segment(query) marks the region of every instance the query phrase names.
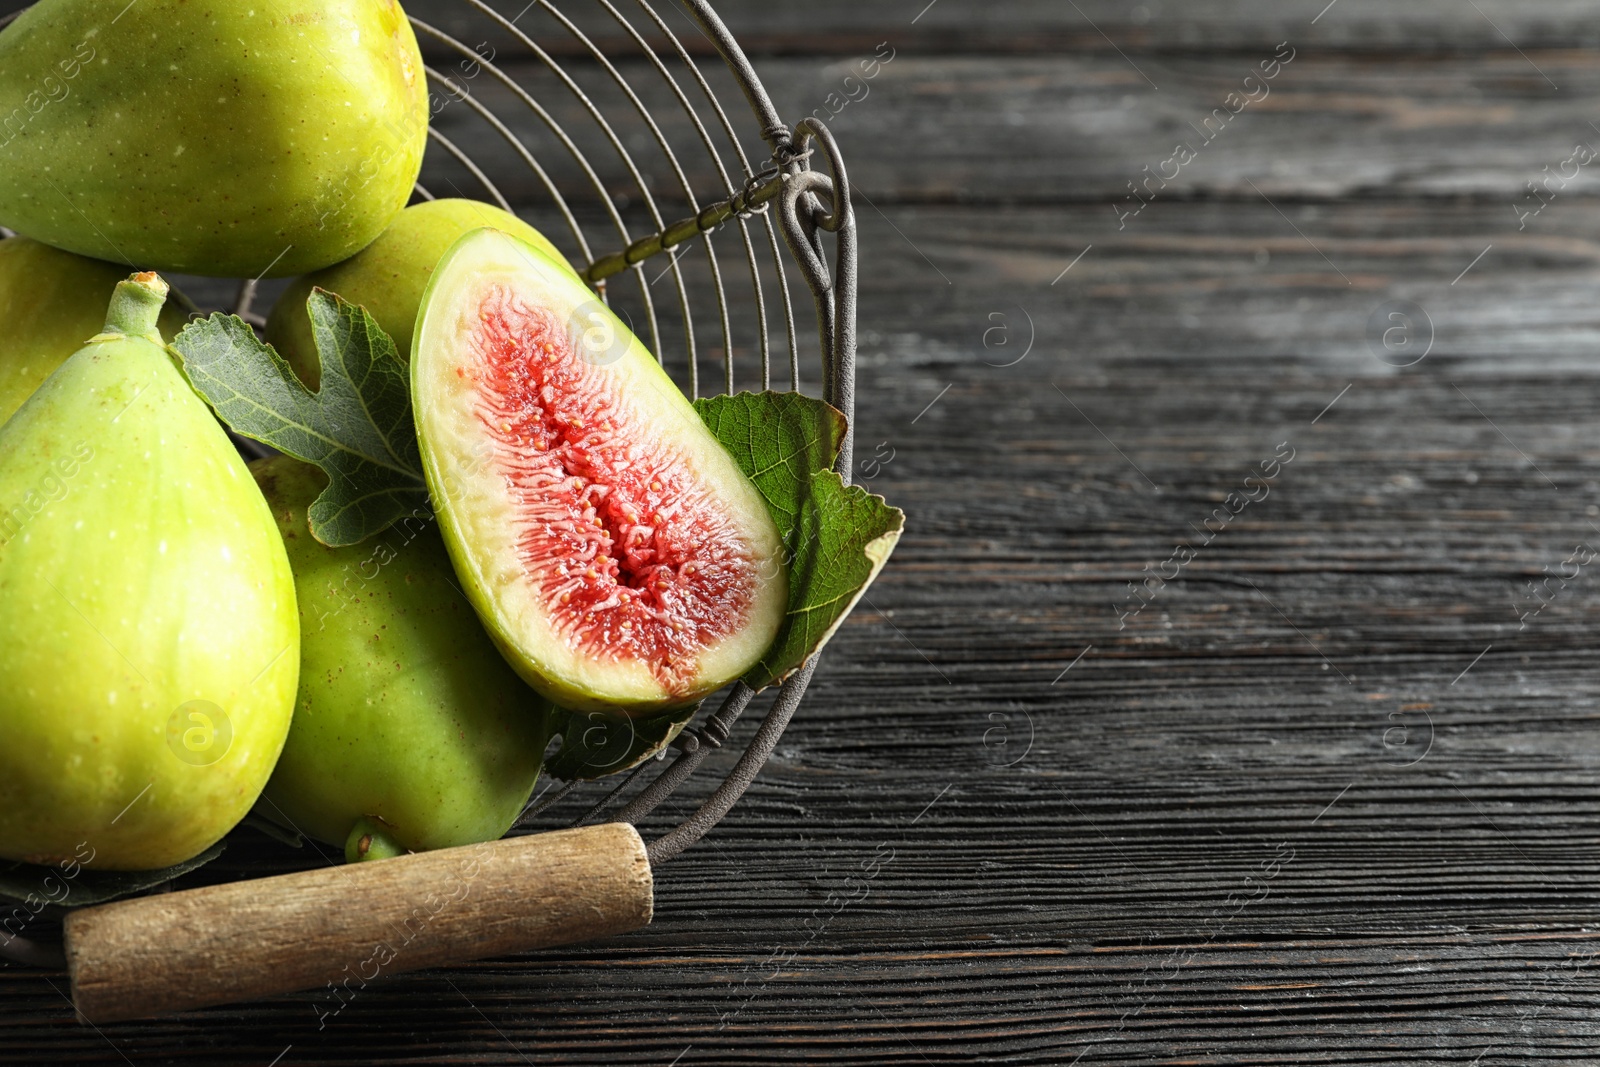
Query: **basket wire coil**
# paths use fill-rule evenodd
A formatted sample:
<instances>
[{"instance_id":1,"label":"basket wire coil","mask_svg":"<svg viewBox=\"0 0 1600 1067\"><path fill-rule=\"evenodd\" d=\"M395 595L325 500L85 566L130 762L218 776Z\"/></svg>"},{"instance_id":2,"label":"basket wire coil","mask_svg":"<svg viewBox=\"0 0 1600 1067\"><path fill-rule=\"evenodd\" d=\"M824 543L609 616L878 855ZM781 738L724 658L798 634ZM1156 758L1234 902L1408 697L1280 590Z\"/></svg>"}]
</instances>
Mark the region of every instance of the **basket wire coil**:
<instances>
[{"instance_id":1,"label":"basket wire coil","mask_svg":"<svg viewBox=\"0 0 1600 1067\"><path fill-rule=\"evenodd\" d=\"M855 226L845 167L833 135L814 116L789 127L782 121L743 50L706 0L676 0L721 59L754 115L771 156L754 166L730 117L690 49L648 0L634 0L648 25L642 33L611 0L594 0L660 78L709 158L721 188L704 204L667 135L637 89L592 37L548 0L536 0L511 20L479 0L461 1L537 61L591 119L626 174L629 194L617 196L571 131L500 65L445 30L414 16L409 19L423 48L461 56L460 70L486 73L569 154L606 219L606 234L591 237L557 179L497 112L454 75L426 64L426 76L451 102L460 101L507 145L555 208L587 267L579 272L609 304L608 282L632 270L653 351L664 358L662 329L652 285L669 274L682 325L689 394L694 399L701 391L695 318L680 247L697 238L702 246L722 349L722 391L734 391L734 322L712 231L731 225L737 232L751 290L762 389L772 387L773 358L764 268L771 269L788 345L788 389L801 388L801 348L786 266L795 266L815 301L823 397L848 418L846 434L835 469L848 484L852 465L857 269ZM644 760L570 825L598 822L652 768L658 773L608 818L637 824L664 801L730 738L732 727L757 694L738 681L716 710L672 741L672 760ZM707 833L740 798L771 754L801 700L817 664L815 656L782 684L767 713L730 772L690 816L646 844L652 866L667 861ZM616 124L558 58L517 25L535 7L573 38L575 55L604 73L663 156L688 213L671 222ZM432 121L428 139L481 185L481 196L514 214L513 204L483 167ZM16 938L4 954L24 962L60 964L56 947ZM232 310L258 326L264 321L253 309L257 279L241 283ZM637 192L649 232L635 236L618 204ZM524 821L571 795L583 783L572 781L528 806ZM665 252L671 262L652 280L644 264ZM707 126L689 93L703 98L713 121ZM812 169L811 160L819 147L828 173ZM831 263L822 233L835 237ZM416 197L435 199L419 179ZM786 263L779 230L793 262Z\"/></svg>"},{"instance_id":2,"label":"basket wire coil","mask_svg":"<svg viewBox=\"0 0 1600 1067\"><path fill-rule=\"evenodd\" d=\"M723 343L723 391L734 390L734 345L729 303L711 231L730 222L737 225L756 311L762 389L772 385L772 349L764 288L752 228L762 228L777 281L789 351L789 389L800 389L800 349L778 228L816 302L824 397L850 420L835 470L848 481L851 468L856 299L855 229L844 163L829 130L813 117L785 126L744 52L709 4L701 0L680 0L683 8L720 55L753 111L772 156L760 169L753 167L728 114L682 40L647 0L634 1L703 94L737 161L735 182L712 134L661 55L610 0L596 0L666 83L720 177L723 193L711 204L702 205L679 157L645 102L612 60L578 25L546 0L536 3L575 39L581 50L617 86L665 158L691 214L669 223L626 143L606 114L553 54L481 0L463 0L522 46L574 96L625 168L654 228L648 235L635 238L594 163L557 118L504 70L456 37L417 18L410 19L421 42L434 42L490 75L532 113L576 162L601 203L622 250L597 257L575 210L547 170L500 116L453 76L429 65L426 76L453 100L461 100L515 151L553 203L589 266L580 273L604 296L608 278L634 271L654 352L664 353L661 328L645 262L664 252L682 315L690 396L700 394L699 360L689 291L676 249L697 236L703 247ZM804 693L815 666L814 659L784 683L765 718L730 773L692 815L646 845L652 865L671 858L709 831L742 795L772 752ZM756 693L742 682L735 684L715 713L674 740L675 758L610 818L635 824L655 809L721 745ZM478 179L491 200L510 212L512 205L487 174L435 124L428 136ZM595 822L658 762L647 759L572 823ZM565 798L579 786L573 781L528 809L531 817ZM830 175L810 169L813 140L822 149ZM837 236L832 270L821 235L823 230ZM767 207L777 202L777 225Z\"/></svg>"}]
</instances>

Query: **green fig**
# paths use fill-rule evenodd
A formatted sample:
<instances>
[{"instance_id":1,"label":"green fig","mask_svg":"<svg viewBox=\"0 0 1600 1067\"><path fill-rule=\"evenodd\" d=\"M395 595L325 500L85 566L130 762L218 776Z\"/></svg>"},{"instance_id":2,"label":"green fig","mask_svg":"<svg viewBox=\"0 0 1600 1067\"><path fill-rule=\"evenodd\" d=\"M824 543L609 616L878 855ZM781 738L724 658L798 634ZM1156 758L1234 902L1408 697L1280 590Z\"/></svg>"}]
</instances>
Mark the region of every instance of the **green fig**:
<instances>
[{"instance_id":1,"label":"green fig","mask_svg":"<svg viewBox=\"0 0 1600 1067\"><path fill-rule=\"evenodd\" d=\"M59 248L148 269L233 277L288 276L343 261L372 241L404 206L413 190L426 141L428 102L423 62L406 16L394 0L140 0L132 4L95 0L39 0L0 34L0 224Z\"/></svg>"},{"instance_id":2,"label":"green fig","mask_svg":"<svg viewBox=\"0 0 1600 1067\"><path fill-rule=\"evenodd\" d=\"M155 330L168 286L155 274L139 274L117 285L102 332L63 363L0 430L0 857L47 864L91 850L95 867L152 870L186 860L216 842L247 813L267 781L288 732L299 670L299 633L292 576L282 541L249 471L208 409L187 384Z\"/></svg>"},{"instance_id":3,"label":"green fig","mask_svg":"<svg viewBox=\"0 0 1600 1067\"><path fill-rule=\"evenodd\" d=\"M549 707L503 663L460 591L438 531L425 510L361 544L331 549L311 537L306 510L328 483L320 469L286 456L253 462L252 470L272 508L294 572L301 617L301 680L293 726L259 813L328 843L345 845L348 859L367 859L496 839L508 830L526 805L539 773L549 733Z\"/></svg>"},{"instance_id":4,"label":"green fig","mask_svg":"<svg viewBox=\"0 0 1600 1067\"><path fill-rule=\"evenodd\" d=\"M489 632L514 668L539 692L567 709L645 714L691 705L749 670L774 641L788 605L781 536L762 496L645 347L581 282L531 246L499 231L483 228L462 238L438 265L424 300L410 366L414 414L424 471L457 572Z\"/></svg>"},{"instance_id":5,"label":"green fig","mask_svg":"<svg viewBox=\"0 0 1600 1067\"><path fill-rule=\"evenodd\" d=\"M409 360L413 331L424 291L436 265L456 240L470 231L487 226L513 233L571 270L565 258L543 234L517 217L489 204L463 199L442 199L417 204L404 210L374 242L347 261L296 280L274 305L266 327L266 340L285 358L308 388L316 389L320 381L320 363L315 349L306 304L313 287L319 287L365 308L392 339L402 360Z\"/></svg>"},{"instance_id":6,"label":"green fig","mask_svg":"<svg viewBox=\"0 0 1600 1067\"><path fill-rule=\"evenodd\" d=\"M102 327L114 288L127 274L126 268L65 252L24 237L0 241L0 322L6 325L0 336L0 424L10 417L45 379ZM186 317L176 298L167 301L157 325L163 338L169 340L185 325Z\"/></svg>"}]
</instances>

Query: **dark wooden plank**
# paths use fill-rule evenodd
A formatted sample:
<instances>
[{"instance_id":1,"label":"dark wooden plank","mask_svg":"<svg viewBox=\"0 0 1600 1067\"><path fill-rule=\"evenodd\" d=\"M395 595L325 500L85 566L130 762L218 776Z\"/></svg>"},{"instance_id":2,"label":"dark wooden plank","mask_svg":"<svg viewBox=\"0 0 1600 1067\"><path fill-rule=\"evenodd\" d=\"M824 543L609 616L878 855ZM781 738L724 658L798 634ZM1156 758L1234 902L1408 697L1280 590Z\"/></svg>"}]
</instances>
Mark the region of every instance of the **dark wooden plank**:
<instances>
[{"instance_id":1,"label":"dark wooden plank","mask_svg":"<svg viewBox=\"0 0 1600 1067\"><path fill-rule=\"evenodd\" d=\"M868 50L885 40L918 53L1085 52L1134 55L1164 52L1269 50L1283 40L1337 50L1403 53L1595 47L1600 40L1592 6L1582 0L1478 0L1474 5L1445 0L1414 0L1399 6L1380 0L1300 0L1288 4L1265 0L1153 0L1081 0L1071 5L1049 0L996 0L981 9L947 0L817 0L803 4L775 4L767 0L725 0L712 6L751 54L847 55ZM487 5L554 54L579 56L588 50L568 24L611 53L633 40L611 11L587 0L531 4L523 0L497 0ZM406 12L473 45L485 40L500 49L515 39L463 0L411 0ZM685 46L704 56L712 50L682 6L672 0L652 0L652 7ZM636 0L618 0L611 8L654 44L666 45L666 37ZM0 16L30 6L26 0L0 0Z\"/></svg>"},{"instance_id":2,"label":"dark wooden plank","mask_svg":"<svg viewBox=\"0 0 1600 1067\"><path fill-rule=\"evenodd\" d=\"M915 52L1147 52L1269 49L1284 39L1341 50L1402 52L1590 47L1600 42L1592 7L1581 0L1541 0L1536 4L1505 0L1478 0L1474 6L1446 0L1414 0L1401 6L1379 0L1300 0L1285 4L1265 0L1143 0L1078 0L1074 5L1048 0L997 0L978 9L948 0L819 0L804 4L774 4L765 0L723 0L713 6L746 49L754 53L846 54L867 50L885 39ZM497 37L491 23L462 3L446 0L412 0L408 12L473 42ZM581 47L570 32L542 6L498 0L491 5L550 50L571 53ZM625 38L612 15L600 6L580 1L553 5L587 34L611 47ZM653 0L652 6L689 47L709 51L681 7L672 0ZM636 2L617 2L613 8L646 33L655 25Z\"/></svg>"},{"instance_id":3,"label":"dark wooden plank","mask_svg":"<svg viewBox=\"0 0 1600 1067\"><path fill-rule=\"evenodd\" d=\"M1600 145L1589 103L1600 89L1591 54L1579 51L1540 53L1537 63L1562 89L1556 92L1524 58L1511 52L1480 56L1354 56L1291 46L1271 82L1244 82L1260 62L1277 62L1271 49L1252 55L1148 57L1138 63L1160 92L1116 54L1005 58L925 57L903 49L890 61L767 57L758 69L780 112L790 123L809 113L824 118L839 139L858 191L873 202L1098 202L1112 225L1146 201L1206 198L1476 197L1495 201L1508 218L1596 190L1592 160ZM651 131L603 72L574 67L572 76L634 157L669 219L691 210ZM605 189L637 202L640 189L583 105L548 72L520 62L510 68L589 160ZM467 92L521 137L564 195L591 201L595 189L556 135L488 74L460 79ZM701 202L729 189L663 79L644 63L629 61L618 68L650 108ZM506 195L522 205L550 198L519 155L466 103L438 98L435 127L454 140L467 139ZM726 77L707 67L750 160L765 157L757 124ZM471 177L437 152L423 176L430 188L482 193ZM743 169L699 94L692 101L712 125L715 147L736 185ZM862 81L856 64L869 61L877 76ZM1535 197L1527 184L1544 178L1553 175ZM1573 159L1580 143L1590 154Z\"/></svg>"}]
</instances>

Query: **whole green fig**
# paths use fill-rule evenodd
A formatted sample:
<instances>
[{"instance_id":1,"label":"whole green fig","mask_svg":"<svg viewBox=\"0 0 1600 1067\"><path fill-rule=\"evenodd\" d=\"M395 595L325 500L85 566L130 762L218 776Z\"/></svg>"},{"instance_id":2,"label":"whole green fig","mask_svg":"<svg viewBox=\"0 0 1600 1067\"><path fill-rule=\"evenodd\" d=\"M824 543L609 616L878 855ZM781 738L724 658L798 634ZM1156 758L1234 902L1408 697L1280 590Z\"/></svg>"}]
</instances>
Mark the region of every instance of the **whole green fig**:
<instances>
[{"instance_id":1,"label":"whole green fig","mask_svg":"<svg viewBox=\"0 0 1600 1067\"><path fill-rule=\"evenodd\" d=\"M97 868L156 869L192 857L219 839L249 810L265 784L287 735L298 677L299 630L289 561L266 504L227 436L175 366L155 329L168 287L155 274L140 274L117 285L103 330L56 370L0 430L0 857L42 863L66 859L86 844Z\"/></svg>"},{"instance_id":2,"label":"whole green fig","mask_svg":"<svg viewBox=\"0 0 1600 1067\"><path fill-rule=\"evenodd\" d=\"M404 210L372 244L347 261L296 280L277 301L267 322L266 337L310 388L316 389L320 381L320 364L313 341L306 303L314 286L338 294L350 303L362 305L392 339L402 360L409 359L412 335L424 291L439 260L460 237L485 225L517 235L571 271L566 259L540 232L517 217L489 204L463 199L442 199L417 204Z\"/></svg>"},{"instance_id":3,"label":"whole green fig","mask_svg":"<svg viewBox=\"0 0 1600 1067\"><path fill-rule=\"evenodd\" d=\"M40 0L0 33L0 224L59 248L148 269L237 277L291 276L341 261L371 242L404 206L414 187L425 145L428 108L424 66L406 16L394 0L158 0L114 4L92 0Z\"/></svg>"},{"instance_id":4,"label":"whole green fig","mask_svg":"<svg viewBox=\"0 0 1600 1067\"><path fill-rule=\"evenodd\" d=\"M114 288L128 274L125 268L56 249L33 240L19 237L0 241L0 323L6 324L0 334L0 424L10 417L58 366L101 330ZM186 316L175 299L166 302L157 326L163 338L169 341L184 324Z\"/></svg>"},{"instance_id":5,"label":"whole green fig","mask_svg":"<svg viewBox=\"0 0 1600 1067\"><path fill-rule=\"evenodd\" d=\"M329 549L310 535L306 509L328 483L322 471L289 457L277 457L251 465L276 519L294 571L301 615L301 680L293 728L266 792L261 814L332 844L344 844L349 859L365 859L496 839L509 830L533 791L549 735L549 706L519 680L497 653L460 590L437 528L425 511L358 545Z\"/></svg>"}]
</instances>

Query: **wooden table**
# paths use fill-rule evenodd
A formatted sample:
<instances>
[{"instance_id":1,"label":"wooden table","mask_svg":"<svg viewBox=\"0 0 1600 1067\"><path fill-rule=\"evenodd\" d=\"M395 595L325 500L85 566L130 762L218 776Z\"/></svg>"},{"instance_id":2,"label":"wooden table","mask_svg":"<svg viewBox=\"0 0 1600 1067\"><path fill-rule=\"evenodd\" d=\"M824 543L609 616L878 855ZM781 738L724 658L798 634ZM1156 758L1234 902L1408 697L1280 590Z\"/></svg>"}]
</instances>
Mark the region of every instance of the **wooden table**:
<instances>
[{"instance_id":1,"label":"wooden table","mask_svg":"<svg viewBox=\"0 0 1600 1067\"><path fill-rule=\"evenodd\" d=\"M1591 620L1600 619L1600 356L1600 204L1590 166L1531 195L1526 186L1600 140L1600 20L1579 0L1334 0L880 2L722 3L787 118L822 107L855 62L888 41L895 58L832 120L855 180L863 254L858 475L909 513L908 531L888 570L838 636L776 756L736 811L703 842L659 871L656 922L606 943L382 980L320 1025L306 995L95 1031L70 1022L63 975L0 967L0 1063L934 1064L1489 1064L1599 1061L1600 685ZM245 835L216 868L228 877L305 865L305 858ZM1244 81L1264 61L1293 53L1270 81ZM685 813L702 783L645 827Z\"/></svg>"}]
</instances>

